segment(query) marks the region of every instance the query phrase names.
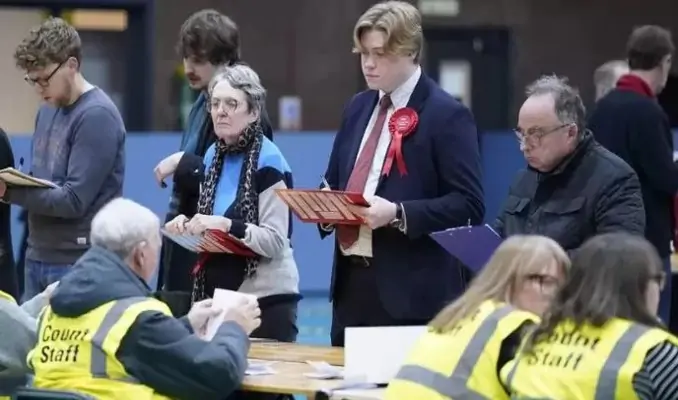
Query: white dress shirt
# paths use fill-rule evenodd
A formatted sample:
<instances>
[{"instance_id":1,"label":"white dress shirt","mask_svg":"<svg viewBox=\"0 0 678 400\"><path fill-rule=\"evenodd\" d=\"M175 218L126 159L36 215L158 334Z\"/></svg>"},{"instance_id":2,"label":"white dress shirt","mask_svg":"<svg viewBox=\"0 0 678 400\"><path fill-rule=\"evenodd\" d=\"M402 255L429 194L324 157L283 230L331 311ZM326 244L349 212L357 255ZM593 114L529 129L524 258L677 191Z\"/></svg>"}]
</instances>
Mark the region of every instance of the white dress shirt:
<instances>
[{"instance_id":1,"label":"white dress shirt","mask_svg":"<svg viewBox=\"0 0 678 400\"><path fill-rule=\"evenodd\" d=\"M390 94L392 104L387 111L386 122L382 129L370 170L368 174L364 190L363 195L368 202L375 194L377 186L382 173L382 169L391 140L391 135L388 129L388 122L395 110L406 107L415 88L421 76L421 68L417 67L416 71L399 87ZM358 240L351 246L347 249L340 249L344 255L352 255L366 257L372 257L372 229L365 225L361 225ZM377 102L371 116L363 135L356 160L357 161L376 121L379 109L379 102ZM379 96L380 100L386 93L380 91Z\"/></svg>"}]
</instances>

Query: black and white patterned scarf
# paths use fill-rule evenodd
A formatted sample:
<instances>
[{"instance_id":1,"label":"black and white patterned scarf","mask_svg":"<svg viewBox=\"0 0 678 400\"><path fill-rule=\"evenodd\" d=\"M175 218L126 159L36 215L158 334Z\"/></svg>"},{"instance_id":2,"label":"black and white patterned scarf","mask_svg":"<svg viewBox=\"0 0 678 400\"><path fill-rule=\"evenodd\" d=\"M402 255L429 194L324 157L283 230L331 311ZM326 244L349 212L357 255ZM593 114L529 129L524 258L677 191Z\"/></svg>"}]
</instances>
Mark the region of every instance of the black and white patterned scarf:
<instances>
[{"instance_id":1,"label":"black and white patterned scarf","mask_svg":"<svg viewBox=\"0 0 678 400\"><path fill-rule=\"evenodd\" d=\"M222 172L224 161L229 155L244 154L244 160L239 180L235 203L235 215L240 217L243 222L255 225L259 223L258 191L255 180L255 174L257 170L263 135L260 125L256 122L245 129L235 144L227 144L220 140L215 141L215 153L211 163L208 168L201 186L197 209L197 213L205 215L213 215L216 187ZM204 269L200 268L194 280L193 297L193 302L205 299L204 286ZM245 275L247 279L255 275L259 260L258 257L247 257L246 262L246 268Z\"/></svg>"}]
</instances>

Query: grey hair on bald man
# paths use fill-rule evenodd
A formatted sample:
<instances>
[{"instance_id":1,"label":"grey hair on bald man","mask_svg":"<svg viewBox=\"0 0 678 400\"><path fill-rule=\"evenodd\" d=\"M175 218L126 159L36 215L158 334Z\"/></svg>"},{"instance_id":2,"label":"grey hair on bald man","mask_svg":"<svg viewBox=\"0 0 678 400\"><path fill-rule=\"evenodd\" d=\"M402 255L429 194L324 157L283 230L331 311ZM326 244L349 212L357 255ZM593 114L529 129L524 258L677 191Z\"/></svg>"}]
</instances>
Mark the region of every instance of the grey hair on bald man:
<instances>
[{"instance_id":1,"label":"grey hair on bald man","mask_svg":"<svg viewBox=\"0 0 678 400\"><path fill-rule=\"evenodd\" d=\"M93 245L101 247L116 254L124 260L131 254L139 244L153 240L160 240L160 220L151 210L131 200L124 198L116 198L105 205L94 217L91 224L90 240Z\"/></svg>"},{"instance_id":2,"label":"grey hair on bald man","mask_svg":"<svg viewBox=\"0 0 678 400\"><path fill-rule=\"evenodd\" d=\"M566 124L575 124L578 129L578 133L581 137L586 128L586 110L582 100L577 89L569 85L567 78L554 75L544 75L526 87L526 93L527 97L543 95L547 94L552 96L554 100L554 110L561 123Z\"/></svg>"},{"instance_id":3,"label":"grey hair on bald man","mask_svg":"<svg viewBox=\"0 0 678 400\"><path fill-rule=\"evenodd\" d=\"M211 97L215 87L220 83L225 81L232 87L245 93L248 109L248 111L253 112L260 116L265 106L266 94L266 90L263 86L257 73L250 67L244 64L235 64L228 66L223 66L218 69L210 82L208 86L208 94Z\"/></svg>"}]
</instances>

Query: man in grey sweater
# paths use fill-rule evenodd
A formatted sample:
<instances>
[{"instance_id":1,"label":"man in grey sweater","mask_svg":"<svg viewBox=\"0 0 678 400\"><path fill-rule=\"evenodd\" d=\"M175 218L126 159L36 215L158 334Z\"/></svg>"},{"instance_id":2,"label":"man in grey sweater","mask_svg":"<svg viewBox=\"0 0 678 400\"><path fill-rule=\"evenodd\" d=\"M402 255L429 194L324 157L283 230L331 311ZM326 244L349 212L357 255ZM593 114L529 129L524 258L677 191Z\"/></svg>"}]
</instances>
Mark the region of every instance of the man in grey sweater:
<instances>
[{"instance_id":1,"label":"man in grey sweater","mask_svg":"<svg viewBox=\"0 0 678 400\"><path fill-rule=\"evenodd\" d=\"M86 81L80 71L82 59L81 42L77 31L62 19L50 18L32 30L17 47L14 56L17 67L26 72L26 82L33 87L45 103L38 112L33 141L30 173L36 177L53 182L57 187L46 189L8 187L0 181L0 194L4 201L21 206L28 211L29 236L25 267L25 286L24 299L31 298L51 283L58 281L69 270L71 265L89 248L89 228L93 215L110 200L121 195L124 175L124 151L125 129L120 113L106 93Z\"/></svg>"}]
</instances>

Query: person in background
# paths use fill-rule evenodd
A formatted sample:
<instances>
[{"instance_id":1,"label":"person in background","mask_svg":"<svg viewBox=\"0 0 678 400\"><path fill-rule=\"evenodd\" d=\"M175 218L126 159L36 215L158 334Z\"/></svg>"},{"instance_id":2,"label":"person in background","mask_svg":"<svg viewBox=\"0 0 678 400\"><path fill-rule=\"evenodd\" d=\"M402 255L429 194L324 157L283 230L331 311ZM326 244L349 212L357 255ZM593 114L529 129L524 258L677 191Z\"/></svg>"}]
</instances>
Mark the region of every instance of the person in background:
<instances>
[{"instance_id":1,"label":"person in background","mask_svg":"<svg viewBox=\"0 0 678 400\"><path fill-rule=\"evenodd\" d=\"M617 87L599 102L589 120L589 127L600 144L626 161L636 172L639 177L645 209L646 227L643 234L656 248L664 264L664 272L670 276L671 270L670 256L671 252L670 244L674 236L675 223L674 198L678 191L678 167L673 160L673 137L667 115L657 101L656 97L665 87L671 67L674 47L670 32L658 26L642 26L632 31L627 44L627 57L631 72L618 80ZM659 315L668 323L671 312L671 280L669 279L662 294Z\"/></svg>"},{"instance_id":2,"label":"person in background","mask_svg":"<svg viewBox=\"0 0 678 400\"><path fill-rule=\"evenodd\" d=\"M186 317L175 319L165 304L153 298L148 283L156 271L161 241L159 219L152 211L128 199L118 198L105 205L92 221L91 236L92 248L76 262L71 272L61 280L40 320L37 345L28 358L35 375L34 386L38 388L74 391L102 399L223 399L240 386L244 376L250 342L247 335L260 325L258 304L254 301L245 301L223 310L211 304L210 300L196 303ZM223 312L224 317L213 338L205 337L208 318L215 318Z\"/></svg>"},{"instance_id":3,"label":"person in background","mask_svg":"<svg viewBox=\"0 0 678 400\"><path fill-rule=\"evenodd\" d=\"M203 157L208 149L216 140L213 123L209 115L209 103L207 87L215 72L221 66L240 63L240 35L238 27L229 17L211 9L205 9L197 12L189 17L183 24L180 30L177 51L183 59L184 68L190 87L201 92L189 113L186 129L182 136L180 151ZM176 291L190 293L192 285L190 272L197 260L195 255L167 239L164 243L158 282L159 288L169 292ZM166 221L170 221L178 215L182 214L190 217L196 212L197 198L187 193L182 192L176 184L173 189ZM157 180L162 186L164 177L168 175L167 171L171 166L174 154L160 161L154 171ZM264 136L272 140L272 130L265 107L261 110L260 123Z\"/></svg>"},{"instance_id":4,"label":"person in background","mask_svg":"<svg viewBox=\"0 0 678 400\"><path fill-rule=\"evenodd\" d=\"M543 76L526 88L527 99L520 109L516 137L528 164L526 169L519 171L511 185L502 211L494 224L494 228L503 238L516 234L540 234L554 239L567 251L574 251L589 238L601 233L621 231L642 235L645 227L645 215L638 177L627 163L598 144L585 126L585 108L577 90L567 84L567 80L554 76Z\"/></svg>"},{"instance_id":5,"label":"person in background","mask_svg":"<svg viewBox=\"0 0 678 400\"><path fill-rule=\"evenodd\" d=\"M627 61L619 60L612 60L603 64L596 69L594 73L595 101L597 102L615 88L620 77L628 73L629 69Z\"/></svg>"},{"instance_id":6,"label":"person in background","mask_svg":"<svg viewBox=\"0 0 678 400\"><path fill-rule=\"evenodd\" d=\"M517 235L504 241L464 294L440 312L429 324L429 329L412 348L408 357L394 379L389 383L385 396L385 400L416 399L455 399L471 397L475 394L484 399L500 400L509 398L499 379L499 370L512 359L520 344L525 328L534 325L547 308L556 291L564 281L570 265L569 259L563 249L551 239L539 236L521 236Z\"/></svg>"},{"instance_id":7,"label":"person in background","mask_svg":"<svg viewBox=\"0 0 678 400\"><path fill-rule=\"evenodd\" d=\"M586 400L593 399L622 400L632 399L647 400L674 400L678 398L678 339L668 332L656 316L661 288L669 276L665 275L655 248L643 238L625 233L611 233L595 237L587 241L574 256L568 280L558 292L540 324L529 335L514 360L508 363L501 371L502 380L514 398Z\"/></svg>"},{"instance_id":8,"label":"person in background","mask_svg":"<svg viewBox=\"0 0 678 400\"><path fill-rule=\"evenodd\" d=\"M37 323L36 319L41 311L46 306L51 295L58 282L51 284L41 293L19 306L13 296L1 290L0 293L0 400L9 400L12 393L18 388L26 384L27 376L31 372L27 364L27 355L37 341Z\"/></svg>"},{"instance_id":9,"label":"person in background","mask_svg":"<svg viewBox=\"0 0 678 400\"><path fill-rule=\"evenodd\" d=\"M353 34L354 52L360 54L361 67L369 89L354 96L344 110L341 127L335 138L324 178L329 185L328 189L362 193L371 206L362 211L366 224L362 226L319 226L321 238L335 233L335 247L331 291L333 306L332 345L343 346L345 327L357 326L424 325L447 303L463 292L468 280L466 268L429 237L430 233L453 227L481 223L485 213L481 180L481 168L477 128L471 112L423 73L419 63L423 42L421 15L416 7L401 1L387 1L372 6L357 21ZM389 170L384 169L391 141L388 121L398 112L409 116L413 134L401 143L406 172L394 162Z\"/></svg>"},{"instance_id":10,"label":"person in background","mask_svg":"<svg viewBox=\"0 0 678 400\"><path fill-rule=\"evenodd\" d=\"M11 233L11 212L10 205L5 203L0 203L0 291L8 294L15 298L19 297L19 289L17 286L17 272L15 267L14 254ZM13 151L6 132L0 127L0 169L14 167L14 158Z\"/></svg>"},{"instance_id":11,"label":"person in background","mask_svg":"<svg viewBox=\"0 0 678 400\"><path fill-rule=\"evenodd\" d=\"M104 204L121 194L124 175L125 161L124 149L125 129L121 115L115 105L104 91L86 81L81 72L82 46L78 32L61 18L49 18L31 31L15 50L14 57L17 67L26 72L25 79L45 103L39 108L32 140L31 175L55 183L55 187L37 188L8 187L0 180L0 195L4 201L23 207L28 211L29 243L26 255L24 299L31 298L50 284L59 280L70 270L70 266L89 248L89 228L93 216Z\"/></svg>"}]
</instances>

